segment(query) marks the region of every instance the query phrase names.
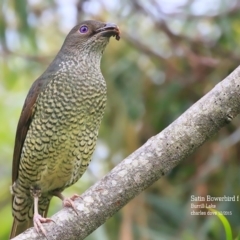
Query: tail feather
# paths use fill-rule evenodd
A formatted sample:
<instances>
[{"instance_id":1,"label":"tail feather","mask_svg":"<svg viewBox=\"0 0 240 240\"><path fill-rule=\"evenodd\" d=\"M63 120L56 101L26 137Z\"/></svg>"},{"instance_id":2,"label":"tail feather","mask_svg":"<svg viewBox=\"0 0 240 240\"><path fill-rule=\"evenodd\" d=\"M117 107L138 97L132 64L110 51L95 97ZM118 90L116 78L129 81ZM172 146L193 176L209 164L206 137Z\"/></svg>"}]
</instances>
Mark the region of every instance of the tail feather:
<instances>
[{"instance_id":1,"label":"tail feather","mask_svg":"<svg viewBox=\"0 0 240 240\"><path fill-rule=\"evenodd\" d=\"M14 218L11 231L10 235L10 239L11 239L22 233L26 230L31 227L33 227L33 219L29 219L25 221L21 222L19 222L14 216ZM43 217L47 217L47 213L49 208L50 202L50 200L47 205L45 210L42 213L40 210L39 215L40 213Z\"/></svg>"},{"instance_id":2,"label":"tail feather","mask_svg":"<svg viewBox=\"0 0 240 240\"><path fill-rule=\"evenodd\" d=\"M26 220L28 221L20 222L15 218L14 218L11 232L10 236L10 240L11 239L23 232L27 229L33 226L33 222L32 219Z\"/></svg>"}]
</instances>

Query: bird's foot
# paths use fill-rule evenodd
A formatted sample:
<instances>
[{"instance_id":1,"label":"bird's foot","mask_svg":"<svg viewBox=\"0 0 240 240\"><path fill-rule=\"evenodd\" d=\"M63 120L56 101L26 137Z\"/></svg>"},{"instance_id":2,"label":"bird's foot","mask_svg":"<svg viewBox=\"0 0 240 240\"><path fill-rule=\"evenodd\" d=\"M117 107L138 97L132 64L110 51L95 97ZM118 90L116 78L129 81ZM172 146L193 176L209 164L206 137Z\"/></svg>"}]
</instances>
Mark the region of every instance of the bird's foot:
<instances>
[{"instance_id":1,"label":"bird's foot","mask_svg":"<svg viewBox=\"0 0 240 240\"><path fill-rule=\"evenodd\" d=\"M76 194L75 193L72 197L68 198L63 198L62 201L64 207L71 207L76 213L77 214L78 214L77 210L73 201L78 198L81 197L80 195Z\"/></svg>"},{"instance_id":2,"label":"bird's foot","mask_svg":"<svg viewBox=\"0 0 240 240\"><path fill-rule=\"evenodd\" d=\"M34 214L34 215L33 219L34 227L39 234L42 233L43 233L43 234L46 238L46 232L42 224L42 223L53 222L54 222L53 220L49 218L45 218L38 214Z\"/></svg>"}]
</instances>

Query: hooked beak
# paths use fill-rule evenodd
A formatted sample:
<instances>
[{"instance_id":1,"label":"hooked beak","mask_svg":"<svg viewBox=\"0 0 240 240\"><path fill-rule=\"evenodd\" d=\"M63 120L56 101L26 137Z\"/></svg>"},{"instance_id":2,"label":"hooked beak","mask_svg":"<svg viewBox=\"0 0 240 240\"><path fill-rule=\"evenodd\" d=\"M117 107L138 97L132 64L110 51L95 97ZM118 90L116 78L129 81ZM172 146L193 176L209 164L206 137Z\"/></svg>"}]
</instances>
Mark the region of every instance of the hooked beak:
<instances>
[{"instance_id":1,"label":"hooked beak","mask_svg":"<svg viewBox=\"0 0 240 240\"><path fill-rule=\"evenodd\" d=\"M115 36L116 38L116 40L120 40L120 32L119 28L116 24L110 23L105 23L107 24L103 27L98 29L97 32L97 33L101 33L102 36L107 37Z\"/></svg>"}]
</instances>

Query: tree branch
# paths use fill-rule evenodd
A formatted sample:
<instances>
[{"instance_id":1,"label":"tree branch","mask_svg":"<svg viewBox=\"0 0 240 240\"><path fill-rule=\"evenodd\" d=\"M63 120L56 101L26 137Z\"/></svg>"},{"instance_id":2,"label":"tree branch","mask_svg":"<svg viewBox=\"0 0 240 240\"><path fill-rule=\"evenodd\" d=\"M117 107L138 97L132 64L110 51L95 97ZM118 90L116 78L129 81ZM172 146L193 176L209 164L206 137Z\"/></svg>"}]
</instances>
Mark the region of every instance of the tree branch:
<instances>
[{"instance_id":1,"label":"tree branch","mask_svg":"<svg viewBox=\"0 0 240 240\"><path fill-rule=\"evenodd\" d=\"M150 139L141 147L125 159L110 172L93 186L80 196L82 197L75 201L76 207L79 212L78 216L72 209L65 208L55 214L52 218L54 222L43 225L47 232L47 239L57 239L65 240L74 239L79 240L83 239L106 221L110 217L137 195L161 177L165 175L170 171L199 147L209 138L213 136L222 127L229 123L236 115L240 113L240 66L234 72L221 82L215 86L212 90L191 107L174 122L160 133ZM14 240L46 239L46 238L37 234L33 228L14 238Z\"/></svg>"}]
</instances>

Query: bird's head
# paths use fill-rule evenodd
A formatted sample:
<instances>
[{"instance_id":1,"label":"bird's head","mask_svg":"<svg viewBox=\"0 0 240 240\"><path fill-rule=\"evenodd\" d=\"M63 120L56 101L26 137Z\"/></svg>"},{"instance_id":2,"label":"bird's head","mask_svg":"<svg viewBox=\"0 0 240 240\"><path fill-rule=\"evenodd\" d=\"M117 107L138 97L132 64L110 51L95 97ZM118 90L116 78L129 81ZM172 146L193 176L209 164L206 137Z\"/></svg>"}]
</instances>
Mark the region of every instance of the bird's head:
<instances>
[{"instance_id":1,"label":"bird's head","mask_svg":"<svg viewBox=\"0 0 240 240\"><path fill-rule=\"evenodd\" d=\"M69 52L70 53L77 53L77 52L81 54L83 52L97 52L102 53L106 46L109 41L110 36L114 36L118 41L120 38L120 31L117 25L116 25L112 23L105 23L93 20L89 20L81 23L77 25L71 30L67 36L63 45L64 50Z\"/></svg>"}]
</instances>

